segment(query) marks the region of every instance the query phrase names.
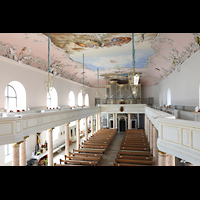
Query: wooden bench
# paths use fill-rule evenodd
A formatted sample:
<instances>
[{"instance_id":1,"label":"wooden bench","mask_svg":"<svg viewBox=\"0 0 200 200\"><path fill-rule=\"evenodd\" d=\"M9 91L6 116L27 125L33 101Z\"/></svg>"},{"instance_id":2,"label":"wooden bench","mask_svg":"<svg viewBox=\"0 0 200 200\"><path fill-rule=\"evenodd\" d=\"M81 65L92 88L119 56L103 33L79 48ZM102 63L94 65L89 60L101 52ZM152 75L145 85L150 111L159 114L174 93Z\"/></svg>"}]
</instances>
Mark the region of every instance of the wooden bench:
<instances>
[{"instance_id":1,"label":"wooden bench","mask_svg":"<svg viewBox=\"0 0 200 200\"><path fill-rule=\"evenodd\" d=\"M152 160L152 159L151 155L150 158L148 155L147 157L143 156L133 156L129 155L131 156L123 155L119 155L118 153L117 158L122 159L130 159L143 160Z\"/></svg>"},{"instance_id":2,"label":"wooden bench","mask_svg":"<svg viewBox=\"0 0 200 200\"><path fill-rule=\"evenodd\" d=\"M152 165L153 163L153 161L143 160L138 160L124 159L115 159L115 162L120 163L124 163L135 164L139 164Z\"/></svg>"},{"instance_id":3,"label":"wooden bench","mask_svg":"<svg viewBox=\"0 0 200 200\"><path fill-rule=\"evenodd\" d=\"M120 150L128 150L141 151L149 151L150 149L151 148L146 148L132 147L120 147Z\"/></svg>"},{"instance_id":4,"label":"wooden bench","mask_svg":"<svg viewBox=\"0 0 200 200\"><path fill-rule=\"evenodd\" d=\"M85 145L80 145L80 147L84 148L97 149L106 149L106 146L98 145L91 145L83 144Z\"/></svg>"},{"instance_id":5,"label":"wooden bench","mask_svg":"<svg viewBox=\"0 0 200 200\"><path fill-rule=\"evenodd\" d=\"M88 157L91 158L96 158L97 162L100 163L102 156L102 154L98 154L84 153L74 153L69 155L75 157L73 158L81 157L86 160ZM67 159L65 154L65 161Z\"/></svg>"},{"instance_id":6,"label":"wooden bench","mask_svg":"<svg viewBox=\"0 0 200 200\"><path fill-rule=\"evenodd\" d=\"M121 155L132 155L145 156L151 156L151 153L144 152L140 152L126 151L119 151L118 154Z\"/></svg>"},{"instance_id":7,"label":"wooden bench","mask_svg":"<svg viewBox=\"0 0 200 200\"><path fill-rule=\"evenodd\" d=\"M92 161L96 162L97 165L99 162L99 158L97 157L88 157L84 156L86 157L80 156L66 156L65 154L65 160L75 160L80 161L78 160L87 161Z\"/></svg>"},{"instance_id":8,"label":"wooden bench","mask_svg":"<svg viewBox=\"0 0 200 200\"><path fill-rule=\"evenodd\" d=\"M143 147L147 148L150 146L145 143L139 143L141 144L133 143L124 143L120 146L123 147Z\"/></svg>"},{"instance_id":9,"label":"wooden bench","mask_svg":"<svg viewBox=\"0 0 200 200\"><path fill-rule=\"evenodd\" d=\"M76 152L81 153L81 152L86 153L90 153L99 154L97 153L102 154L106 151L104 149L98 150L100 149L82 149L74 150L73 148L73 152Z\"/></svg>"},{"instance_id":10,"label":"wooden bench","mask_svg":"<svg viewBox=\"0 0 200 200\"><path fill-rule=\"evenodd\" d=\"M150 166L148 165L143 165L135 164L121 163L113 163L114 166Z\"/></svg>"},{"instance_id":11,"label":"wooden bench","mask_svg":"<svg viewBox=\"0 0 200 200\"><path fill-rule=\"evenodd\" d=\"M153 158L150 152L149 153L150 149L148 141L143 129L137 130L132 130L128 129L125 134L122 140L121 147L120 145L120 150L117 155L117 157L115 161L114 166L149 166L153 164L152 158Z\"/></svg>"},{"instance_id":12,"label":"wooden bench","mask_svg":"<svg viewBox=\"0 0 200 200\"><path fill-rule=\"evenodd\" d=\"M62 161L63 162L66 164L68 163L78 165L86 165L95 166L98 164L96 162L92 161L83 161L79 160L81 161L77 160L64 160L60 159L60 165Z\"/></svg>"},{"instance_id":13,"label":"wooden bench","mask_svg":"<svg viewBox=\"0 0 200 200\"><path fill-rule=\"evenodd\" d=\"M60 164L54 163L54 166L66 166L64 167L69 166L88 166L86 165L80 165L66 164Z\"/></svg>"}]
</instances>

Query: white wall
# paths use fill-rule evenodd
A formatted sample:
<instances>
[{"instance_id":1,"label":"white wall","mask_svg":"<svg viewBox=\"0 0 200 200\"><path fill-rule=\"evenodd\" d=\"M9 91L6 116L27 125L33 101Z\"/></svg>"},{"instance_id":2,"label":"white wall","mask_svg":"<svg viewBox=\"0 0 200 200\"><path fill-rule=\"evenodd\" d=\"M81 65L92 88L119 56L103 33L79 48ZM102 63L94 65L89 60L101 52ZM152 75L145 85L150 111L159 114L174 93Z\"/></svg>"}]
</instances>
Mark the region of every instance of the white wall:
<instances>
[{"instance_id":1,"label":"white wall","mask_svg":"<svg viewBox=\"0 0 200 200\"><path fill-rule=\"evenodd\" d=\"M46 100L47 95L44 86L44 80L47 76L47 72L37 69L33 67L22 64L4 57L0 56L0 71L1 69L0 78L0 108L5 107L5 89L8 83L12 81L18 81L24 85L26 92L26 107L46 106L47 101ZM58 105L68 105L68 96L71 89L75 95L75 103L78 104L78 93L80 92L82 85L78 83L66 79L61 77L56 77L53 87L56 89L58 96ZM86 93L88 93L90 106L94 106L95 102L95 96L96 88L91 88L86 86ZM103 98L105 94L105 88L100 89L101 95Z\"/></svg>"},{"instance_id":2,"label":"white wall","mask_svg":"<svg viewBox=\"0 0 200 200\"><path fill-rule=\"evenodd\" d=\"M159 95L159 90L158 86L142 86L141 90L141 94L142 98L154 97L154 104L159 104L159 97L158 99Z\"/></svg>"},{"instance_id":3,"label":"white wall","mask_svg":"<svg viewBox=\"0 0 200 200\"><path fill-rule=\"evenodd\" d=\"M165 79L158 85L160 95L160 99L159 99L162 103L162 105L167 103L167 95L168 87L171 91L171 104L174 105L186 105L199 106L199 94L200 76L199 78L200 72L200 51L198 51L190 58L184 63L182 65L180 71L176 70Z\"/></svg>"},{"instance_id":4,"label":"white wall","mask_svg":"<svg viewBox=\"0 0 200 200\"><path fill-rule=\"evenodd\" d=\"M154 104L167 105L167 92L169 88L171 92L171 105L183 105L200 106L199 94L200 92L200 51L198 51L184 63L182 65L180 71L176 70L174 71L166 78L159 84L154 86L143 86L142 89L142 98L154 97Z\"/></svg>"},{"instance_id":5,"label":"white wall","mask_svg":"<svg viewBox=\"0 0 200 200\"><path fill-rule=\"evenodd\" d=\"M47 93L44 88L44 80L47 76L47 72L32 67L1 56L0 57L0 72L1 70L0 77L0 108L5 108L5 89L8 83L12 81L19 81L24 87L26 91L26 109L29 107L46 106L47 102ZM75 104L78 104L78 93L80 92L82 85L78 83L66 79L61 77L56 77L53 87L56 89L58 97L58 105L68 105L68 96L71 89L75 95ZM30 158L31 154L34 150L36 142L36 135L31 135L27 140L27 145L26 154L27 158ZM95 96L96 88L91 88L86 86L86 92L89 96L89 106L95 106ZM3 144L0 148L0 165L12 165L12 161L5 163L4 148ZM53 142L54 145L58 144L64 141L65 135L61 134L62 131L63 133L64 127L60 125L60 130L58 135L58 139ZM41 143L46 139L45 129L41 135L42 139ZM102 99L105 94L105 88L100 89Z\"/></svg>"}]
</instances>

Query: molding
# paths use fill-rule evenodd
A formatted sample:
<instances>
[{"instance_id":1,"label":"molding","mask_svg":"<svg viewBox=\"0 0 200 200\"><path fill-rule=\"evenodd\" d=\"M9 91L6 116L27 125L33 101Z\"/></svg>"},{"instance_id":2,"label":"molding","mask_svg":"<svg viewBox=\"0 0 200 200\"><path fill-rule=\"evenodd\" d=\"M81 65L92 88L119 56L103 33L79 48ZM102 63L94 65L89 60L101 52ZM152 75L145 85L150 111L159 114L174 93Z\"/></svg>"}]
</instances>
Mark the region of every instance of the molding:
<instances>
[{"instance_id":1,"label":"molding","mask_svg":"<svg viewBox=\"0 0 200 200\"><path fill-rule=\"evenodd\" d=\"M185 160L195 165L200 165L200 133L200 126L199 122L192 121L186 120L173 119L165 118L159 118L158 123L159 123L159 127L157 145L159 150L175 156Z\"/></svg>"},{"instance_id":2,"label":"molding","mask_svg":"<svg viewBox=\"0 0 200 200\"><path fill-rule=\"evenodd\" d=\"M101 112L116 113L143 113L144 115L145 111L145 108L146 104L100 104L101 110ZM120 107L123 107L124 108L123 112L120 111Z\"/></svg>"},{"instance_id":3,"label":"molding","mask_svg":"<svg viewBox=\"0 0 200 200\"><path fill-rule=\"evenodd\" d=\"M64 125L73 121L79 120L86 117L96 114L100 113L100 107L91 107L93 108L88 108L64 110L57 110L44 113L35 113L23 114L17 115L13 117L1 117L0 120L0 145L8 144L12 143L16 143L24 140L24 137L26 137L36 133L39 132L50 129L57 126Z\"/></svg>"}]
</instances>

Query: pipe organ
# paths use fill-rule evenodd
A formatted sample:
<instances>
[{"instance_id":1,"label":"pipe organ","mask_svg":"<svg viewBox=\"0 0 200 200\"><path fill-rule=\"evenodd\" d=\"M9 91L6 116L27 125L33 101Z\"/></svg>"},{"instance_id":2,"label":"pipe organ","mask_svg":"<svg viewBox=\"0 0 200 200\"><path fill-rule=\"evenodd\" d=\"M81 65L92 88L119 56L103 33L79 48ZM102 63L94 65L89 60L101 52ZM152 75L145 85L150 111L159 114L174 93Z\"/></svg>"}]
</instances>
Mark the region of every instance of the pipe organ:
<instances>
[{"instance_id":1,"label":"pipe organ","mask_svg":"<svg viewBox=\"0 0 200 200\"><path fill-rule=\"evenodd\" d=\"M117 81L110 81L110 85L107 85L106 88L106 95L107 103L116 104L128 104L141 103L141 84L138 84L137 93L136 99L134 96L131 89L129 82L126 84L118 84Z\"/></svg>"}]
</instances>

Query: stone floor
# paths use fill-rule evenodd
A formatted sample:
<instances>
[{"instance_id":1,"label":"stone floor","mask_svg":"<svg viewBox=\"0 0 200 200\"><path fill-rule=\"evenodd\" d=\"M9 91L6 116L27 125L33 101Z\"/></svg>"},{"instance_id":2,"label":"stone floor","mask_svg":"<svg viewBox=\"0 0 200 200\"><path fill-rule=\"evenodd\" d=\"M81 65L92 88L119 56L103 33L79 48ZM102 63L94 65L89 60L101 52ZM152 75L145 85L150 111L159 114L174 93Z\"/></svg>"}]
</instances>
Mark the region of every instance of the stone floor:
<instances>
[{"instance_id":1,"label":"stone floor","mask_svg":"<svg viewBox=\"0 0 200 200\"><path fill-rule=\"evenodd\" d=\"M120 146L124 135L124 133L116 133L116 134L112 141L107 149L105 154L103 154L103 157L99 166L113 166L113 162L114 163L117 156L118 151L120 150Z\"/></svg>"},{"instance_id":2,"label":"stone floor","mask_svg":"<svg viewBox=\"0 0 200 200\"><path fill-rule=\"evenodd\" d=\"M124 134L125 133L116 133L116 134L112 141L107 149L105 154L103 154L103 157L99 166L113 166L113 164L115 161L117 154L120 149L120 147ZM65 151L66 150L63 150L59 152L54 154L53 161L53 163L57 163L57 164L61 163L59 161L60 159L64 159ZM73 149L76 149L76 142L70 145L70 152L73 152ZM81 144L84 140L84 137L80 140ZM90 138L90 133L89 136Z\"/></svg>"}]
</instances>

